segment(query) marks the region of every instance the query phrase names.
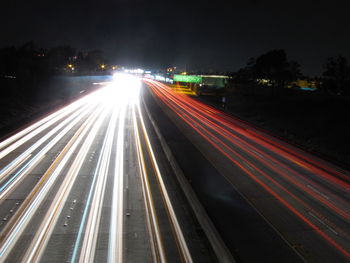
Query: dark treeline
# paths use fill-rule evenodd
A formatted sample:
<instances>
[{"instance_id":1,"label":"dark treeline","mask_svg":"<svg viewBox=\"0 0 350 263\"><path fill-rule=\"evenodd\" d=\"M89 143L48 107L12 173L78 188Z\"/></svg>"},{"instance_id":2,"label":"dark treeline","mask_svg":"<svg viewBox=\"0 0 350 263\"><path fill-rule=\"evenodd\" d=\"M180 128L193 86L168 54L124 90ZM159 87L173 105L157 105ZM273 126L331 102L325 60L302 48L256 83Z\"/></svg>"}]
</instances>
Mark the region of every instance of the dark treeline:
<instances>
[{"instance_id":1,"label":"dark treeline","mask_svg":"<svg viewBox=\"0 0 350 263\"><path fill-rule=\"evenodd\" d=\"M90 83L85 79L78 82L64 76L102 75L106 73L107 67L103 52L99 50L95 50L84 52L78 50L68 45L59 46L48 49L39 47L32 42L29 42L21 46L17 47L12 46L0 48L0 128L5 125L18 119L28 118L36 112L43 112L54 107L66 102L79 91L81 83ZM80 89L87 89L87 84Z\"/></svg>"},{"instance_id":2,"label":"dark treeline","mask_svg":"<svg viewBox=\"0 0 350 263\"><path fill-rule=\"evenodd\" d=\"M300 65L298 62L288 60L286 52L282 49L272 50L256 58L251 58L245 67L241 69L233 75L233 82L238 84L245 89L249 89L258 86L270 86L272 92L277 89L297 86L296 80L306 80L312 86L323 92L334 95L349 96L350 94L350 66L346 58L342 56L331 57L326 60L323 66L323 72L321 76L311 78L302 74Z\"/></svg>"},{"instance_id":3,"label":"dark treeline","mask_svg":"<svg viewBox=\"0 0 350 263\"><path fill-rule=\"evenodd\" d=\"M86 52L80 51L68 45L59 46L48 49L37 47L34 42L31 41L19 47L4 47L0 49L0 74L3 76L15 76L21 78L31 79L39 78L42 76L47 76L76 73L81 75L96 74L102 73L105 68L100 66L105 64L106 62L103 51L99 50L94 50Z\"/></svg>"},{"instance_id":4,"label":"dark treeline","mask_svg":"<svg viewBox=\"0 0 350 263\"><path fill-rule=\"evenodd\" d=\"M36 99L46 100L45 96L49 96L49 84L53 82L52 78L58 76L96 75L104 74L107 69L105 65L106 61L103 51L95 50L84 52L78 50L68 45L59 46L48 49L38 47L32 40L19 47L9 46L11 47L4 47L0 49L0 80L1 96L2 100L14 98L19 99L24 102L32 103Z\"/></svg>"},{"instance_id":5,"label":"dark treeline","mask_svg":"<svg viewBox=\"0 0 350 263\"><path fill-rule=\"evenodd\" d=\"M350 166L350 150L349 146L350 122L350 67L346 57L338 56L325 59L323 66L323 72L318 77L309 77L302 74L301 67L297 62L289 60L285 51L280 49L270 51L255 58L250 59L245 67L232 74L232 78L230 84L224 93L219 93L215 96L201 97L206 101L212 103L218 107L222 107L222 96L226 96L225 110L230 113L269 131L308 150L321 155L325 158L335 160L348 167Z\"/></svg>"}]
</instances>

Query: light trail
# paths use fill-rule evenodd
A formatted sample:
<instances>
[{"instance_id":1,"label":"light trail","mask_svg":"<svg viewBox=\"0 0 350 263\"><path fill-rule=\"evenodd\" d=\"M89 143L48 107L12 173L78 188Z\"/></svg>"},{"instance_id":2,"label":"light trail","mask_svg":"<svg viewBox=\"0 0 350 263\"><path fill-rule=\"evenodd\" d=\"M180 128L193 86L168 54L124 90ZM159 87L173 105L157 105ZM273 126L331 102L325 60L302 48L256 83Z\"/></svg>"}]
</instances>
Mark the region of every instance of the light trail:
<instances>
[{"instance_id":1,"label":"light trail","mask_svg":"<svg viewBox=\"0 0 350 263\"><path fill-rule=\"evenodd\" d=\"M302 151L298 152L283 144L279 145L277 140L273 141L270 137L264 137L262 132L255 132L255 129L215 109L182 94L177 94L165 85L153 80L145 80L155 95L181 119L219 151L283 205L347 258L350 258L350 236L347 229L341 226L350 223L350 206L346 198L349 187L349 178L345 171L329 167L303 155ZM304 199L298 196L300 192L311 198ZM267 168L272 174L266 173ZM342 222L338 227L337 222ZM300 164L296 168L295 163ZM289 185L288 189L283 185ZM232 180L228 177L228 181Z\"/></svg>"},{"instance_id":2,"label":"light trail","mask_svg":"<svg viewBox=\"0 0 350 263\"><path fill-rule=\"evenodd\" d=\"M86 125L84 134L88 134L86 138L84 138L84 142L74 160L68 172L54 198L51 205L48 210L32 241L23 258L24 262L38 262L43 254L46 245L50 237L54 227L63 208L74 183L86 157L88 151L103 121L106 116L106 112L99 113L92 116L89 123Z\"/></svg>"},{"instance_id":3,"label":"light trail","mask_svg":"<svg viewBox=\"0 0 350 263\"><path fill-rule=\"evenodd\" d=\"M103 144L101 149L101 153L97 163L95 172L86 203L76 241L74 247L71 262L77 262L78 251L85 226L86 228L82 247L79 259L80 262L93 261L94 257L96 242L99 226L99 219L101 215L101 210L106 184L106 179L108 172L113 140L115 131L117 112L115 109L111 118Z\"/></svg>"},{"instance_id":4,"label":"light trail","mask_svg":"<svg viewBox=\"0 0 350 263\"><path fill-rule=\"evenodd\" d=\"M0 170L0 182L3 182L9 174L13 171L14 167L17 167L19 163L23 162L23 158L24 159L30 154L37 149L45 142L49 139L57 132L65 126L69 124L72 120L76 119L76 121L80 121L80 116L84 111L88 112L86 107L73 114L58 125L54 127L51 131L47 133L37 141L30 147L24 152L16 158L10 163ZM65 135L61 133L62 137L63 136Z\"/></svg>"},{"instance_id":5,"label":"light trail","mask_svg":"<svg viewBox=\"0 0 350 263\"><path fill-rule=\"evenodd\" d=\"M139 104L137 108L139 113L142 129L152 161L153 166L155 170L157 177L165 202L168 213L169 213L171 222L175 231L176 239L181 251L181 256L183 257L183 261L188 263L193 262L184 237L179 223L176 216L174 209L171 203L169 195L165 185L156 160L151 144L140 108Z\"/></svg>"},{"instance_id":6,"label":"light trail","mask_svg":"<svg viewBox=\"0 0 350 263\"><path fill-rule=\"evenodd\" d=\"M135 139L138 159L139 161L139 167L141 176L143 193L146 212L146 216L148 228L149 233L151 242L152 254L155 262L166 262L166 258L165 251L156 214L156 210L154 204L152 195L146 170L146 166L143 154L142 155L143 150L141 145L140 132L138 128L136 113L136 109L134 107L133 112L133 121L135 129L134 128L135 134Z\"/></svg>"},{"instance_id":7,"label":"light trail","mask_svg":"<svg viewBox=\"0 0 350 263\"><path fill-rule=\"evenodd\" d=\"M67 126L61 131L47 144L29 161L3 185L0 188L0 205L2 200L3 200L9 192L13 191L15 187L23 178L27 174L38 165L43 158L44 158L48 151L62 139L80 120L86 116L86 114L92 109L83 108L84 111L79 111L72 115L67 120L71 122L63 122L59 125L55 127L52 131L45 136L32 147L27 151L20 156L18 162L22 163L25 158L25 155L33 151L37 146L39 147L46 139L50 138L50 136L63 127ZM9 174L6 170L3 174Z\"/></svg>"},{"instance_id":8,"label":"light trail","mask_svg":"<svg viewBox=\"0 0 350 263\"><path fill-rule=\"evenodd\" d=\"M44 200L47 195L63 169L84 137L85 134L89 131L88 129L96 117L96 113L94 113L76 133L61 153L40 180L21 207L14 218L13 217L7 226L1 233L0 248L0 262L4 261L10 253L16 242L19 238L35 213Z\"/></svg>"},{"instance_id":9,"label":"light trail","mask_svg":"<svg viewBox=\"0 0 350 263\"><path fill-rule=\"evenodd\" d=\"M44 118L0 143L0 156L3 166L0 171L0 207L7 207L2 211L6 216L6 221L2 221L2 228L0 238L0 262L6 262L14 257L18 261L31 263L46 260L45 256L56 253L50 250L51 245L57 249L57 232L73 231L66 241L67 245L58 244L64 258L72 262L94 262L101 257L108 262L122 262L126 258L124 221L125 209L124 205L125 199L124 183L126 174L125 169L125 156L135 155L135 166L143 192L139 193L145 207L144 224L148 225L144 234L149 240L154 263L171 261L167 255L167 249L171 248L179 253L179 258L184 262L192 262L192 259L157 163L157 157L153 150L139 102L141 80L127 75L119 75L116 81ZM167 213L166 225L158 225L159 209L165 209ZM156 178L160 186L159 192L148 185L150 176ZM166 238L167 246L164 246L163 229L170 224L172 236ZM128 134L133 134L135 147L125 147L125 139ZM105 249L101 254L99 247L102 238L106 241ZM91 162L95 152L99 152L97 163ZM74 189L80 189L82 195L77 197ZM82 173L92 169L90 173L83 179ZM74 206L66 207L73 202L78 208L73 211ZM109 228L108 234L100 233ZM127 119L132 120L131 125L126 123ZM67 222L71 215L75 220ZM16 198L22 200L14 205ZM28 234L32 236L31 240L26 239ZM5 211L8 207L12 207L9 212ZM102 222L109 222L107 226Z\"/></svg>"},{"instance_id":10,"label":"light trail","mask_svg":"<svg viewBox=\"0 0 350 263\"><path fill-rule=\"evenodd\" d=\"M100 174L102 173L104 180L103 188L105 188L105 177L108 171L109 159L111 154L113 138L115 130L116 115L115 110L109 124L105 138L101 149L101 153L98 160L88 196L87 198L85 207L81 221L78 234L74 246L71 262L77 262L78 258L78 252L83 234L84 229L88 220L89 227L85 227L89 230L85 230L85 234L84 244L81 252L80 261L84 259L88 260L93 259L93 255L88 255L88 253L95 253L90 249L85 248L87 243L91 244L91 242L85 241L90 236L95 236L91 233L98 224L93 225L90 221L89 211L91 211L91 203L95 203L92 200L96 199L95 195L101 194L102 190L98 191L96 185L102 185L96 182L101 178Z\"/></svg>"},{"instance_id":11,"label":"light trail","mask_svg":"<svg viewBox=\"0 0 350 263\"><path fill-rule=\"evenodd\" d=\"M98 91L86 96L67 106L36 122L30 126L8 138L0 143L0 150L6 147L11 144L10 150L8 149L0 151L0 159L1 159L8 154L26 142L52 125L58 121L71 114L84 105L92 100L93 98L100 91Z\"/></svg>"},{"instance_id":12,"label":"light trail","mask_svg":"<svg viewBox=\"0 0 350 263\"><path fill-rule=\"evenodd\" d=\"M178 101L170 106L174 109L175 105L182 106L182 116L189 114L195 117L192 121L194 121L189 125L193 125L192 123L196 123L200 125L196 120L200 120L200 122L204 124L234 145L241 149L245 149L249 154L269 168L279 174L284 178L288 180L296 186L309 193L313 197L317 199L336 213L347 220L350 220L350 212L348 203L339 196L334 195L334 194L320 184L299 173L270 155L263 151L257 148L252 144L250 144L238 136L232 133L208 118L207 115L201 115L185 104ZM308 184L314 185L313 191L310 191L310 185ZM331 200L327 197L331 195L333 200ZM316 187L321 190L315 191Z\"/></svg>"},{"instance_id":13,"label":"light trail","mask_svg":"<svg viewBox=\"0 0 350 263\"><path fill-rule=\"evenodd\" d=\"M115 166L115 171L113 183L112 203L110 221L109 243L108 252L108 257L107 261L113 263L118 263L123 261L123 241L122 237L123 225L123 192L124 170L124 135L125 113L126 109L124 106L121 110L118 127L117 144Z\"/></svg>"}]
</instances>

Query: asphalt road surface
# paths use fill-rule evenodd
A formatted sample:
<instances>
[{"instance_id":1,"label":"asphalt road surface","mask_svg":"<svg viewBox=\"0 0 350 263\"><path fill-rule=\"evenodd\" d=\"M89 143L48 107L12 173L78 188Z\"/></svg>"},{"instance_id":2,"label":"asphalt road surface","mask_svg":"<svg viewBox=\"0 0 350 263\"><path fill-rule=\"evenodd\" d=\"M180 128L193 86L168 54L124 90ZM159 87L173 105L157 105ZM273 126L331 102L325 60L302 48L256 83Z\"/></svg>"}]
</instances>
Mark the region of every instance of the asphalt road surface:
<instances>
[{"instance_id":1,"label":"asphalt road surface","mask_svg":"<svg viewBox=\"0 0 350 263\"><path fill-rule=\"evenodd\" d=\"M203 226L201 216L208 218L231 254L239 262L350 262L350 238L349 173L256 129L252 126L192 98L157 81L143 79L147 85L142 86L139 78L120 74L113 82L28 126L0 143L0 262L217 262L222 260ZM177 179L178 175L164 150L163 143L170 149L176 163L202 206L205 214L194 213L193 204Z\"/></svg>"},{"instance_id":2,"label":"asphalt road surface","mask_svg":"<svg viewBox=\"0 0 350 263\"><path fill-rule=\"evenodd\" d=\"M269 135L240 120L202 103L163 84L153 80L146 80L151 91L146 91L144 97L153 108L155 120L160 126L169 120L178 127L169 131L166 126L160 129L192 186L206 208L207 212L229 248L240 262L350 262L350 205L349 201L350 183L349 172L317 158ZM188 151L187 157L182 156Z\"/></svg>"},{"instance_id":3,"label":"asphalt road surface","mask_svg":"<svg viewBox=\"0 0 350 263\"><path fill-rule=\"evenodd\" d=\"M115 81L34 123L0 143L0 262L194 262L213 262L217 261L205 236L174 179L171 169L158 145L156 136L140 103L139 94L141 83L139 79L126 75L118 75Z\"/></svg>"}]
</instances>

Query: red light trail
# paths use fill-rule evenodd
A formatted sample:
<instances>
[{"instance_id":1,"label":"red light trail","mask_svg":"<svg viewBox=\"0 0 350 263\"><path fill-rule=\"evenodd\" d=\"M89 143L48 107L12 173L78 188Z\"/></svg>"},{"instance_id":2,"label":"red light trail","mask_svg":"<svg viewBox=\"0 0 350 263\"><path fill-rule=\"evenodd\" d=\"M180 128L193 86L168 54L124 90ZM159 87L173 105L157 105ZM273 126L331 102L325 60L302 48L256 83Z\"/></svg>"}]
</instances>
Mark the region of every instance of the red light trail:
<instances>
[{"instance_id":1,"label":"red light trail","mask_svg":"<svg viewBox=\"0 0 350 263\"><path fill-rule=\"evenodd\" d=\"M350 207L347 199L350 189L350 180L347 172L321 161L307 153L264 133L244 122L183 94L176 93L166 85L156 81L145 79L145 81L156 96L180 118L192 128L247 175L276 199L286 208L346 257L350 259L350 235L347 227L350 220ZM299 193L303 194L307 198L302 198Z\"/></svg>"}]
</instances>

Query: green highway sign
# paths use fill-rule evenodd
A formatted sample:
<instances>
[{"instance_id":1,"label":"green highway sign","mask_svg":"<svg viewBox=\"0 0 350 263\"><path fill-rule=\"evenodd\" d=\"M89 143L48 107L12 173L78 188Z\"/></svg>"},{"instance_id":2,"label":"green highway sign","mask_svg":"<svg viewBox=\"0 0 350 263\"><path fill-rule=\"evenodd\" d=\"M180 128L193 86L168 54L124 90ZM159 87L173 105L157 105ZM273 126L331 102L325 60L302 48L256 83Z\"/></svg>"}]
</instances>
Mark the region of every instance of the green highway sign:
<instances>
[{"instance_id":1,"label":"green highway sign","mask_svg":"<svg viewBox=\"0 0 350 263\"><path fill-rule=\"evenodd\" d=\"M193 75L177 75L175 74L173 78L174 81L180 82L197 83L201 83L202 81L202 77Z\"/></svg>"}]
</instances>

